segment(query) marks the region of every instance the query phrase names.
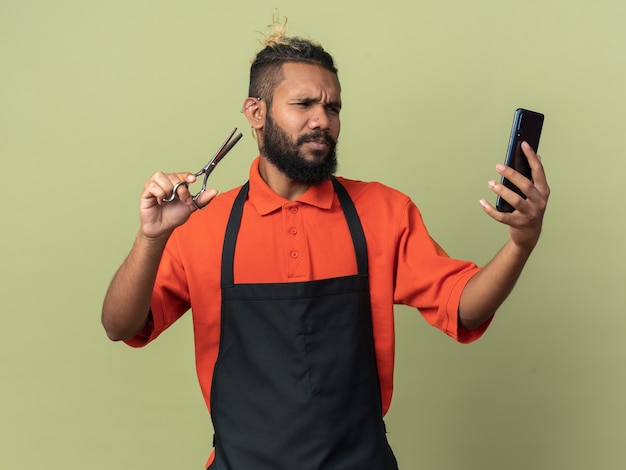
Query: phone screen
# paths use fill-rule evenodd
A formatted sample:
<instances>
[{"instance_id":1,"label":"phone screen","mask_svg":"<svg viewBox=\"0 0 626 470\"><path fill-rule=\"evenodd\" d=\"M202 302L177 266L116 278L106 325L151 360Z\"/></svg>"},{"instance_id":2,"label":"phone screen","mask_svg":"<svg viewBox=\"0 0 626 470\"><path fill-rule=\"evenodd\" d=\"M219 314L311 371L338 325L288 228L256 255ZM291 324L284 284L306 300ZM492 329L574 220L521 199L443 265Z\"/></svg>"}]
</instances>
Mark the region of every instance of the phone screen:
<instances>
[{"instance_id":1,"label":"phone screen","mask_svg":"<svg viewBox=\"0 0 626 470\"><path fill-rule=\"evenodd\" d=\"M526 157L521 148L522 141L526 141L537 153L544 119L544 114L520 108L515 113L505 160L505 164L514 169L529 179L532 178L532 173ZM498 195L496 205L497 209L502 212L511 212L516 209ZM507 179L503 177L501 183L524 198L526 197L521 190Z\"/></svg>"}]
</instances>

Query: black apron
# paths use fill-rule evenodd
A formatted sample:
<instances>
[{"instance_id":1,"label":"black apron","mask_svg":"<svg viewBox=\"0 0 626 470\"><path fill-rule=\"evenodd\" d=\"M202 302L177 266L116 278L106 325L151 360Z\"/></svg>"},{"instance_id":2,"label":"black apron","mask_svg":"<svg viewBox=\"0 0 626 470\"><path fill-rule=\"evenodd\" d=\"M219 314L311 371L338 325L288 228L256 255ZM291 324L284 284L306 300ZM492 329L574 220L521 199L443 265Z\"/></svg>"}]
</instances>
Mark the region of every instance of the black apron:
<instances>
[{"instance_id":1,"label":"black apron","mask_svg":"<svg viewBox=\"0 0 626 470\"><path fill-rule=\"evenodd\" d=\"M234 284L233 270L235 246L249 184L243 186L234 203L226 230L221 269L222 300L220 345L211 388L211 414L214 427L215 458L210 470L299 470L317 469L358 470L396 470L397 463L387 442L382 416L380 387L374 348L368 280L368 263L365 237L354 204L341 184L333 177L333 183L345 215L355 248L358 275L304 282L251 284Z\"/></svg>"}]
</instances>

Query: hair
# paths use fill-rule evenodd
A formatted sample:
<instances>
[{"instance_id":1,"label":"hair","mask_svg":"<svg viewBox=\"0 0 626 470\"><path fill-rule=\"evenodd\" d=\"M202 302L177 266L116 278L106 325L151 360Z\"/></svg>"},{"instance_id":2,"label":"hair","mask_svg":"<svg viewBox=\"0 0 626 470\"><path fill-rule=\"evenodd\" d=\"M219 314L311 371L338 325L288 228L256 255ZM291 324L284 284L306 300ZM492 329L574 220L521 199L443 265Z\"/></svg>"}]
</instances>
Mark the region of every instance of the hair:
<instances>
[{"instance_id":1,"label":"hair","mask_svg":"<svg viewBox=\"0 0 626 470\"><path fill-rule=\"evenodd\" d=\"M286 37L286 17L283 21L274 14L273 24L268 27L275 29L272 33L264 36L261 42L263 49L253 58L250 70L250 78L248 96L261 98L270 106L272 101L274 89L283 79L282 66L286 63L304 63L318 65L337 75L338 71L330 54L324 50L322 46L314 41L297 37Z\"/></svg>"}]
</instances>

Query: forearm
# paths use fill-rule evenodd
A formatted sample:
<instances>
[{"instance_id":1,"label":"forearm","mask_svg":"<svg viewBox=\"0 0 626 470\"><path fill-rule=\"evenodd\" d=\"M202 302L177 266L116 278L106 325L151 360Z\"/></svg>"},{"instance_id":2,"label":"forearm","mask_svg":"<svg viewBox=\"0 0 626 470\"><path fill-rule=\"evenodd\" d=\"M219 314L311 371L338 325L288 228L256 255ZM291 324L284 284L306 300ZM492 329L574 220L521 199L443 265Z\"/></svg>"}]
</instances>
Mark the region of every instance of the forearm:
<instances>
[{"instance_id":1,"label":"forearm","mask_svg":"<svg viewBox=\"0 0 626 470\"><path fill-rule=\"evenodd\" d=\"M158 239L149 239L139 234L128 256L116 273L108 289L103 303L102 316L102 323L109 338L115 341L129 339L135 336L144 326L148 319L152 294L153 289L159 264L167 239L166 237Z\"/></svg>"},{"instance_id":2,"label":"forearm","mask_svg":"<svg viewBox=\"0 0 626 470\"><path fill-rule=\"evenodd\" d=\"M492 316L508 296L512 290L521 273L532 250L518 247L510 240L485 267L468 282L462 293L459 306L459 321L465 328L472 329L478 327Z\"/></svg>"},{"instance_id":3,"label":"forearm","mask_svg":"<svg viewBox=\"0 0 626 470\"><path fill-rule=\"evenodd\" d=\"M522 197L493 179L488 184L490 189L496 194L512 204L515 210L511 213L500 212L484 199L479 200L483 210L493 219L508 226L510 238L508 242L488 264L467 283L461 296L458 315L461 325L470 329L478 327L492 316L511 292L539 238L550 191L541 160L528 143L524 142L521 147L532 170L532 179L528 179L513 169L499 163L496 168L499 173L518 187L527 197Z\"/></svg>"},{"instance_id":4,"label":"forearm","mask_svg":"<svg viewBox=\"0 0 626 470\"><path fill-rule=\"evenodd\" d=\"M140 218L141 222L139 233L129 254L115 275L105 296L101 319L108 336L113 340L123 340L132 338L144 327L149 318L151 297L160 261L168 239L176 227L185 223L193 212L209 203L216 196L217 191L213 189L205 191L195 202L188 191L187 184L196 181L196 175L186 172L166 174L157 171L146 183L140 199ZM171 198L175 188L178 187L175 196Z\"/></svg>"}]
</instances>

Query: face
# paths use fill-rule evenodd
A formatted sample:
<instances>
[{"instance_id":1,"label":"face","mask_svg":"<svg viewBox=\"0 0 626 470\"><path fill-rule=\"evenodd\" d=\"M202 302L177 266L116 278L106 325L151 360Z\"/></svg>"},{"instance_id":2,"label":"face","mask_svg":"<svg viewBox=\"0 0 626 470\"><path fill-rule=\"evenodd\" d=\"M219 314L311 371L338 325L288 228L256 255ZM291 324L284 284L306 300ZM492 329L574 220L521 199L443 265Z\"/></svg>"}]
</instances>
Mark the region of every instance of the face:
<instances>
[{"instance_id":1,"label":"face","mask_svg":"<svg viewBox=\"0 0 626 470\"><path fill-rule=\"evenodd\" d=\"M315 65L295 63L288 63L283 65L284 80L275 88L271 108L267 113L265 123L262 130L261 154L265 157L289 178L302 183L316 185L328 179L337 170L336 145L340 128L339 112L341 107L339 83L334 73Z\"/></svg>"}]
</instances>

